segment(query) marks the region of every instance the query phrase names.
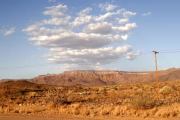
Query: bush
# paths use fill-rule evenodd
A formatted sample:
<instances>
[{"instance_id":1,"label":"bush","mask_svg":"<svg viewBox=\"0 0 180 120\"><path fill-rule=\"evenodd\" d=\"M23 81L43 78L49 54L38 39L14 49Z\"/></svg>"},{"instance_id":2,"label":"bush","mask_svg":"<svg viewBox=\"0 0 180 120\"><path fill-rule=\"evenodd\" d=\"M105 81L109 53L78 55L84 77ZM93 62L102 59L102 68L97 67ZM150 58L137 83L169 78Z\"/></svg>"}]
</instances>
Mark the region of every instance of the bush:
<instances>
[{"instance_id":1,"label":"bush","mask_svg":"<svg viewBox=\"0 0 180 120\"><path fill-rule=\"evenodd\" d=\"M139 96L135 98L134 98L131 103L135 109L149 109L153 108L156 104L155 105L155 100L152 99L152 98L145 96Z\"/></svg>"},{"instance_id":2,"label":"bush","mask_svg":"<svg viewBox=\"0 0 180 120\"><path fill-rule=\"evenodd\" d=\"M173 93L174 89L173 88L168 86L166 86L162 87L159 91L159 93L166 95L169 94Z\"/></svg>"}]
</instances>

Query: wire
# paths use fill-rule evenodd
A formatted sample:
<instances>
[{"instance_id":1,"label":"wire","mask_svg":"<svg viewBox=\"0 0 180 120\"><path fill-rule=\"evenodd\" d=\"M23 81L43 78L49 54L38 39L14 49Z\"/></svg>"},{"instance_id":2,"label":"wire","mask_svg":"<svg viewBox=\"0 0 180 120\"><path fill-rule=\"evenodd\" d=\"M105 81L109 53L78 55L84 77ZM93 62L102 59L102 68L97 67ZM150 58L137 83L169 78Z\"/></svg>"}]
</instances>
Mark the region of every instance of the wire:
<instances>
[{"instance_id":1,"label":"wire","mask_svg":"<svg viewBox=\"0 0 180 120\"><path fill-rule=\"evenodd\" d=\"M180 51L180 50L175 50L177 51L163 51L159 52L164 54L165 53L179 53Z\"/></svg>"},{"instance_id":2,"label":"wire","mask_svg":"<svg viewBox=\"0 0 180 120\"><path fill-rule=\"evenodd\" d=\"M180 52L180 49L173 49L169 50L158 50L159 53L176 53Z\"/></svg>"},{"instance_id":3,"label":"wire","mask_svg":"<svg viewBox=\"0 0 180 120\"><path fill-rule=\"evenodd\" d=\"M179 53L180 51L180 49L175 49L173 50L156 50L160 53L164 53L162 54L171 53ZM152 51L146 51L148 52L143 52L139 55L146 55L152 53Z\"/></svg>"}]
</instances>

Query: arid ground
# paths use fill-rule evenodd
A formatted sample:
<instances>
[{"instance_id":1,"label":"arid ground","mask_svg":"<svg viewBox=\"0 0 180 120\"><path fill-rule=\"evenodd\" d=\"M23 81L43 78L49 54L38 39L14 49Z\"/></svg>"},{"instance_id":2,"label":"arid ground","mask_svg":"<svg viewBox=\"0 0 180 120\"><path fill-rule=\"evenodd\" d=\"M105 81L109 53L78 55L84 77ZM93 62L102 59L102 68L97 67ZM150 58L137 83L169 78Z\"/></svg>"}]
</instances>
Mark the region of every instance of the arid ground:
<instances>
[{"instance_id":1,"label":"arid ground","mask_svg":"<svg viewBox=\"0 0 180 120\"><path fill-rule=\"evenodd\" d=\"M170 119L168 118L142 118L136 117L138 118L130 117L120 117L122 118L118 117L95 117L97 118L91 117L76 116L68 115L49 115L51 116L47 115L26 115L12 114L8 114L4 115L5 114L1 115L0 116L0 120L158 120L156 119L161 120L168 120ZM180 120L177 118L172 118L170 120Z\"/></svg>"},{"instance_id":2,"label":"arid ground","mask_svg":"<svg viewBox=\"0 0 180 120\"><path fill-rule=\"evenodd\" d=\"M150 82L148 83L123 83L115 85L102 86L98 87L72 86L61 87L57 86L43 85L33 83L26 81L9 81L0 83L0 119L3 120L16 120L16 119L20 120L25 118L28 119L36 118L37 120L41 120L52 119L67 120L80 120L87 119L91 120L100 119L98 120L107 119L111 120L122 119L129 120L152 119L173 119L177 120L180 119L180 81L175 80L173 81Z\"/></svg>"}]
</instances>

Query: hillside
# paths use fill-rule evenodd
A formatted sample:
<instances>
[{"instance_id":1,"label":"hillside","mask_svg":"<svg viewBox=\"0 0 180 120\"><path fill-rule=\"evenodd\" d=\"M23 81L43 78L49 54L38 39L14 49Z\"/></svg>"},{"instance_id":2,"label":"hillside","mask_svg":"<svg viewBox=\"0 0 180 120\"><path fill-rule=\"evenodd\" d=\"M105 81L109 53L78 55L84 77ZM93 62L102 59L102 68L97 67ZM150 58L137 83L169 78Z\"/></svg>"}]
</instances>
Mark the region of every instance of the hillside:
<instances>
[{"instance_id":1,"label":"hillside","mask_svg":"<svg viewBox=\"0 0 180 120\"><path fill-rule=\"evenodd\" d=\"M117 71L90 71L86 70L82 71L78 70L80 71L67 71L61 74L56 74L42 75L37 77L32 80L35 83L42 84L57 85L61 86L65 85L66 86L79 85L92 86L111 85L121 83L125 83L144 82L148 82L153 81L155 80L154 73L152 72L135 72ZM163 70L164 71L159 71L159 80L176 80L180 79L180 69L175 69L174 67L173 69Z\"/></svg>"},{"instance_id":2,"label":"hillside","mask_svg":"<svg viewBox=\"0 0 180 120\"><path fill-rule=\"evenodd\" d=\"M85 120L89 118L94 119L101 117L109 117L104 119L112 120L113 117L119 119L128 117L129 118L134 118L138 117L138 120L145 118L153 118L153 120L163 120L160 118L166 118L170 119L179 120L180 114L180 97L179 99L180 91L180 81L176 81L171 81L143 83L126 83L115 85L93 87L77 86L66 86L60 87L56 86L40 85L36 84L26 81L11 81L0 83L0 116L3 115L16 113L17 114L25 114L23 115L31 114L28 116L38 115L42 116L49 115L53 116L62 115L62 114L66 116L72 115L77 116L82 116Z\"/></svg>"}]
</instances>

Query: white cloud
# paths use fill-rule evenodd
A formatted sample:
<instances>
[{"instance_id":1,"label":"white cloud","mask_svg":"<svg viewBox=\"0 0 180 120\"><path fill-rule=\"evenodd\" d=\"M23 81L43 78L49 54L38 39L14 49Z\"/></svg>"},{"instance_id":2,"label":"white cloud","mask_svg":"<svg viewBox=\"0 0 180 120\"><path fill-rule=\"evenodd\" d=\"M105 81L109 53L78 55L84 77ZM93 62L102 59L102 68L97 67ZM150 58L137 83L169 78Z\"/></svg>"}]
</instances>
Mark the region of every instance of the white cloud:
<instances>
[{"instance_id":1,"label":"white cloud","mask_svg":"<svg viewBox=\"0 0 180 120\"><path fill-rule=\"evenodd\" d=\"M44 15L48 15L52 17L60 17L65 16L65 14L67 10L67 6L65 5L59 4L59 5L48 7L46 9L43 13Z\"/></svg>"},{"instance_id":2,"label":"white cloud","mask_svg":"<svg viewBox=\"0 0 180 120\"><path fill-rule=\"evenodd\" d=\"M50 49L49 60L57 63L74 64L83 64L88 65L88 64L92 65L101 64L107 64L111 62L112 62L118 58L120 58L124 56L129 56L129 58L132 57L133 54L131 46L125 45L126 46L116 47L108 47L92 49L83 49L79 50L75 49L65 49L67 50L60 48L52 48Z\"/></svg>"},{"instance_id":3,"label":"white cloud","mask_svg":"<svg viewBox=\"0 0 180 120\"><path fill-rule=\"evenodd\" d=\"M57 1L55 0L48 0L48 2L52 2L53 3Z\"/></svg>"},{"instance_id":4,"label":"white cloud","mask_svg":"<svg viewBox=\"0 0 180 120\"><path fill-rule=\"evenodd\" d=\"M85 16L90 13L93 9L91 7L87 7L89 8L86 8L80 11L79 14L81 16Z\"/></svg>"},{"instance_id":5,"label":"white cloud","mask_svg":"<svg viewBox=\"0 0 180 120\"><path fill-rule=\"evenodd\" d=\"M142 16L148 16L152 14L151 12L145 12L147 13L143 13Z\"/></svg>"},{"instance_id":6,"label":"white cloud","mask_svg":"<svg viewBox=\"0 0 180 120\"><path fill-rule=\"evenodd\" d=\"M137 27L136 23L129 21L131 17L136 15L136 13L131 11L125 10L124 8L120 8L114 5L106 3L107 4L101 4L99 9L95 8L98 11L95 15L93 12L94 8L88 7L78 12L73 14L68 12L69 8L65 5L59 4L55 6L47 7L43 13L47 18L39 21L34 24L28 26L27 28L23 29L29 36L29 39L35 44L49 49L48 60L52 62L64 64L64 65L69 67L86 68L94 66L95 68L100 67L106 64L108 64L119 59L123 57L129 59L133 58L138 55L133 50L131 46L127 45L121 45L121 41L127 40L129 36L130 31ZM117 47L113 47L113 44L116 44Z\"/></svg>"},{"instance_id":7,"label":"white cloud","mask_svg":"<svg viewBox=\"0 0 180 120\"><path fill-rule=\"evenodd\" d=\"M127 32L132 29L136 27L137 27L136 23L126 23L128 24L123 25L125 26L113 27L114 30L122 32Z\"/></svg>"},{"instance_id":8,"label":"white cloud","mask_svg":"<svg viewBox=\"0 0 180 120\"><path fill-rule=\"evenodd\" d=\"M128 11L124 11L123 14L123 16L127 18L130 17L135 16L137 14L134 12Z\"/></svg>"},{"instance_id":9,"label":"white cloud","mask_svg":"<svg viewBox=\"0 0 180 120\"><path fill-rule=\"evenodd\" d=\"M99 7L103 10L107 11L107 12L115 10L117 7L117 6L112 4L106 3L104 4L100 4Z\"/></svg>"},{"instance_id":10,"label":"white cloud","mask_svg":"<svg viewBox=\"0 0 180 120\"><path fill-rule=\"evenodd\" d=\"M41 22L47 25L65 25L69 24L67 23L70 18L68 15L67 17L63 17L63 19L61 19L57 17L52 18L47 20L44 20Z\"/></svg>"},{"instance_id":11,"label":"white cloud","mask_svg":"<svg viewBox=\"0 0 180 120\"><path fill-rule=\"evenodd\" d=\"M16 29L15 27L9 27L7 28L1 28L0 31L1 34L6 37L11 35L15 33Z\"/></svg>"},{"instance_id":12,"label":"white cloud","mask_svg":"<svg viewBox=\"0 0 180 120\"><path fill-rule=\"evenodd\" d=\"M129 19L127 18L121 18L123 19L119 19L119 24L128 23L129 21Z\"/></svg>"},{"instance_id":13,"label":"white cloud","mask_svg":"<svg viewBox=\"0 0 180 120\"><path fill-rule=\"evenodd\" d=\"M137 57L136 56L140 55L140 52L138 51L136 52L128 52L126 56L127 59L129 60L133 60Z\"/></svg>"},{"instance_id":14,"label":"white cloud","mask_svg":"<svg viewBox=\"0 0 180 120\"><path fill-rule=\"evenodd\" d=\"M104 34L108 34L112 32L112 25L110 23L104 22L101 22L97 23L92 23L87 26L86 31L89 33L95 33Z\"/></svg>"}]
</instances>

